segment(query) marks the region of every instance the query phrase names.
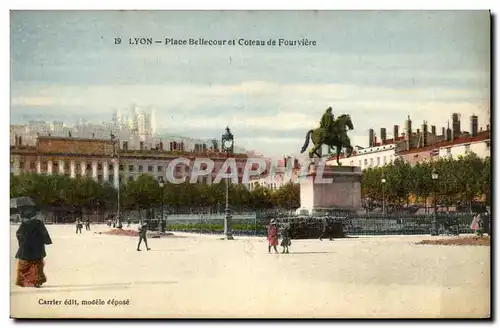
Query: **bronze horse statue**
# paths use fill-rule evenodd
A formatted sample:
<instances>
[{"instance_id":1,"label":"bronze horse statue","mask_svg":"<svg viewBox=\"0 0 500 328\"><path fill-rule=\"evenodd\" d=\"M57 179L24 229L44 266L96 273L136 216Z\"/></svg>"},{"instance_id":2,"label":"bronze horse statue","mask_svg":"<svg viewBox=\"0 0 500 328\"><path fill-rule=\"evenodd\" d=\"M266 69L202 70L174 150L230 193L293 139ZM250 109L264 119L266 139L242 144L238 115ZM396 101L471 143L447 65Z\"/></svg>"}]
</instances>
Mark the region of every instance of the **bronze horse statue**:
<instances>
[{"instance_id":1,"label":"bronze horse statue","mask_svg":"<svg viewBox=\"0 0 500 328\"><path fill-rule=\"evenodd\" d=\"M309 152L309 157L313 158L315 154L321 158L322 156L321 151L321 147L323 144L327 145L331 148L336 147L337 163L340 167L341 164L339 160L342 148L347 149L347 157L352 156L353 148L351 145L350 140L347 134L347 129L353 130L354 128L349 114L342 114L333 123L330 131L326 131L322 128L311 129L307 133L305 142L300 153L304 153L309 144L309 140L312 140L314 147Z\"/></svg>"}]
</instances>

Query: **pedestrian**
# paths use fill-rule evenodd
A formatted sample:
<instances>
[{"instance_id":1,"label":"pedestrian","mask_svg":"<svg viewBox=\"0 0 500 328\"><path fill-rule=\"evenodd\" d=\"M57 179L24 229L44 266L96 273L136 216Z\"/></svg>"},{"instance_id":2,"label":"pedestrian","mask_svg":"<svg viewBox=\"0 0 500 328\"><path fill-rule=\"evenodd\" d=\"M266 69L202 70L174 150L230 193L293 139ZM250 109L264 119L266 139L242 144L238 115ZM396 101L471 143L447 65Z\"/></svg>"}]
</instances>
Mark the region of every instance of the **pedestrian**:
<instances>
[{"instance_id":1,"label":"pedestrian","mask_svg":"<svg viewBox=\"0 0 500 328\"><path fill-rule=\"evenodd\" d=\"M283 248L282 253L289 253L289 251L288 247L291 246L291 239L290 224L288 223L289 224L285 224L281 234L282 234L282 238L281 245Z\"/></svg>"},{"instance_id":2,"label":"pedestrian","mask_svg":"<svg viewBox=\"0 0 500 328\"><path fill-rule=\"evenodd\" d=\"M48 280L44 273L44 258L46 257L45 246L52 244L50 236L43 222L38 217L40 213L35 209L25 213L26 220L21 223L16 233L19 247L15 257L18 261L17 265L16 280L15 285L23 287L34 287L38 288Z\"/></svg>"},{"instance_id":3,"label":"pedestrian","mask_svg":"<svg viewBox=\"0 0 500 328\"><path fill-rule=\"evenodd\" d=\"M76 223L76 234L80 233L81 234L82 232L83 224L81 220L79 219L81 218L77 218Z\"/></svg>"},{"instance_id":4,"label":"pedestrian","mask_svg":"<svg viewBox=\"0 0 500 328\"><path fill-rule=\"evenodd\" d=\"M140 222L139 225L139 241L137 247L137 251L141 251L140 246L142 241L144 240L144 242L148 251L150 250L147 243L147 224L144 222Z\"/></svg>"},{"instance_id":5,"label":"pedestrian","mask_svg":"<svg viewBox=\"0 0 500 328\"><path fill-rule=\"evenodd\" d=\"M271 248L273 247L275 251L276 255L277 254L279 253L276 246L278 245L278 228L274 219L272 219L268 227L267 236L269 245L268 246L268 252L271 253Z\"/></svg>"},{"instance_id":6,"label":"pedestrian","mask_svg":"<svg viewBox=\"0 0 500 328\"><path fill-rule=\"evenodd\" d=\"M87 218L85 225L86 226L86 230L88 231L92 230L90 228L90 218Z\"/></svg>"},{"instance_id":7,"label":"pedestrian","mask_svg":"<svg viewBox=\"0 0 500 328\"><path fill-rule=\"evenodd\" d=\"M330 235L328 234L329 230L329 226L327 218L323 218L321 222L321 233L319 238L320 242L326 235ZM330 240L333 240L331 239L333 238L329 237Z\"/></svg>"}]
</instances>

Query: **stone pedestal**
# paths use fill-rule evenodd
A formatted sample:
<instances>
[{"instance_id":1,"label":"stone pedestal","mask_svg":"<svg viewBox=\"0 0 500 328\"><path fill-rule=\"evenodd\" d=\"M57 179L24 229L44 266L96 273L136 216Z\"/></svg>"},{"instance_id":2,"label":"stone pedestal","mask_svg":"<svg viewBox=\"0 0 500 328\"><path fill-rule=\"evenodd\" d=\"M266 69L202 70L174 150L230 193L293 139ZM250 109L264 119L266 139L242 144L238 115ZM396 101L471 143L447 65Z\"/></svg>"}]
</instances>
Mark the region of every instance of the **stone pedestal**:
<instances>
[{"instance_id":1,"label":"stone pedestal","mask_svg":"<svg viewBox=\"0 0 500 328\"><path fill-rule=\"evenodd\" d=\"M297 214L306 215L320 215L329 212L354 212L362 210L361 197L361 182L362 172L360 167L352 166L330 166L318 164L311 164L309 170L300 177L300 198L301 206Z\"/></svg>"}]
</instances>

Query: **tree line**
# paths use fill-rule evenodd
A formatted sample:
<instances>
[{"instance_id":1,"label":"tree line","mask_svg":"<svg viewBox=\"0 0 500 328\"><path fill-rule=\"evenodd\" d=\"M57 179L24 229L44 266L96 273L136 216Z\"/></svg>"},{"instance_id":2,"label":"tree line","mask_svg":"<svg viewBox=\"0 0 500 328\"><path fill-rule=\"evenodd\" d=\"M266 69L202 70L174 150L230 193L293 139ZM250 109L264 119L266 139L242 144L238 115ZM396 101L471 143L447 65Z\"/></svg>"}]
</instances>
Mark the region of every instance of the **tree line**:
<instances>
[{"instance_id":1,"label":"tree line","mask_svg":"<svg viewBox=\"0 0 500 328\"><path fill-rule=\"evenodd\" d=\"M16 176L11 174L10 185L10 197L30 196L39 206L54 209L80 211L112 211L117 209L118 201L117 191L110 183L100 184L91 178L85 177L78 177L73 179L64 175L41 175L29 173ZM188 213L192 211L221 212L225 211L226 193L226 186L225 182L214 184L192 184L188 183L178 184L165 183L162 191L158 182L153 176L143 174L136 180L128 181L120 186L120 211L135 210L141 210L160 207L163 203L165 209L177 213ZM300 193L298 184L289 183L276 190L272 190L262 186L258 186L250 191L243 184L229 184L229 201L232 211L251 211L263 209L275 209L292 210L298 208L300 204Z\"/></svg>"},{"instance_id":2,"label":"tree line","mask_svg":"<svg viewBox=\"0 0 500 328\"><path fill-rule=\"evenodd\" d=\"M382 167L370 168L364 171L361 184L362 198L371 204L376 203L379 207L385 198L386 204L401 206L413 204L434 207L434 196L436 196L437 206L447 207L456 206L470 206L474 202L482 202L487 205L491 205L491 161L489 157L482 159L473 153L456 159L448 158L440 158L435 161L419 163L413 166L401 159L397 159L393 162ZM437 173L437 179L432 179L432 172Z\"/></svg>"}]
</instances>

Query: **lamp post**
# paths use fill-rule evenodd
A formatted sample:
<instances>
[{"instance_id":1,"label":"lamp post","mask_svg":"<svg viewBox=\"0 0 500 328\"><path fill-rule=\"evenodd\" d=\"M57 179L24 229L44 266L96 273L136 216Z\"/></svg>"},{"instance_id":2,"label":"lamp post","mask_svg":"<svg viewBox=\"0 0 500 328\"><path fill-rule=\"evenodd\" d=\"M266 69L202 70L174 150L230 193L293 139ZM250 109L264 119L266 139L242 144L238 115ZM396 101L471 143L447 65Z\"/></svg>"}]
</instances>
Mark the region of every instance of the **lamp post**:
<instances>
[{"instance_id":1,"label":"lamp post","mask_svg":"<svg viewBox=\"0 0 500 328\"><path fill-rule=\"evenodd\" d=\"M163 176L160 176L158 182L159 187L160 187L161 207L161 215L159 225L159 232L161 233L165 233L164 224L164 184L165 186Z\"/></svg>"},{"instance_id":2,"label":"lamp post","mask_svg":"<svg viewBox=\"0 0 500 328\"><path fill-rule=\"evenodd\" d=\"M229 178L226 178L226 199L225 212L224 227L224 231L225 239L229 240L233 240L232 229L232 223L231 221L232 217L230 212L229 203ZM222 136L221 140L222 142L222 149L226 154L227 159L231 153L232 155L234 151L234 137L230 131L229 127L226 127L225 132Z\"/></svg>"},{"instance_id":3,"label":"lamp post","mask_svg":"<svg viewBox=\"0 0 500 328\"><path fill-rule=\"evenodd\" d=\"M432 224L431 235L436 236L438 235L437 220L437 183L439 176L436 170L434 169L431 174L432 180L433 180L434 198L434 212Z\"/></svg>"},{"instance_id":4,"label":"lamp post","mask_svg":"<svg viewBox=\"0 0 500 328\"><path fill-rule=\"evenodd\" d=\"M385 207L385 186L386 180L387 179L383 178L381 180L382 186L383 202L382 206L383 204L383 214L385 217L386 212Z\"/></svg>"},{"instance_id":5,"label":"lamp post","mask_svg":"<svg viewBox=\"0 0 500 328\"><path fill-rule=\"evenodd\" d=\"M121 217L120 208L120 176L118 173L117 190L117 227L118 229L122 229ZM113 143L113 157L116 158L117 164L115 164L119 166L120 160L119 143L119 139L114 136L111 132L110 137Z\"/></svg>"}]
</instances>

